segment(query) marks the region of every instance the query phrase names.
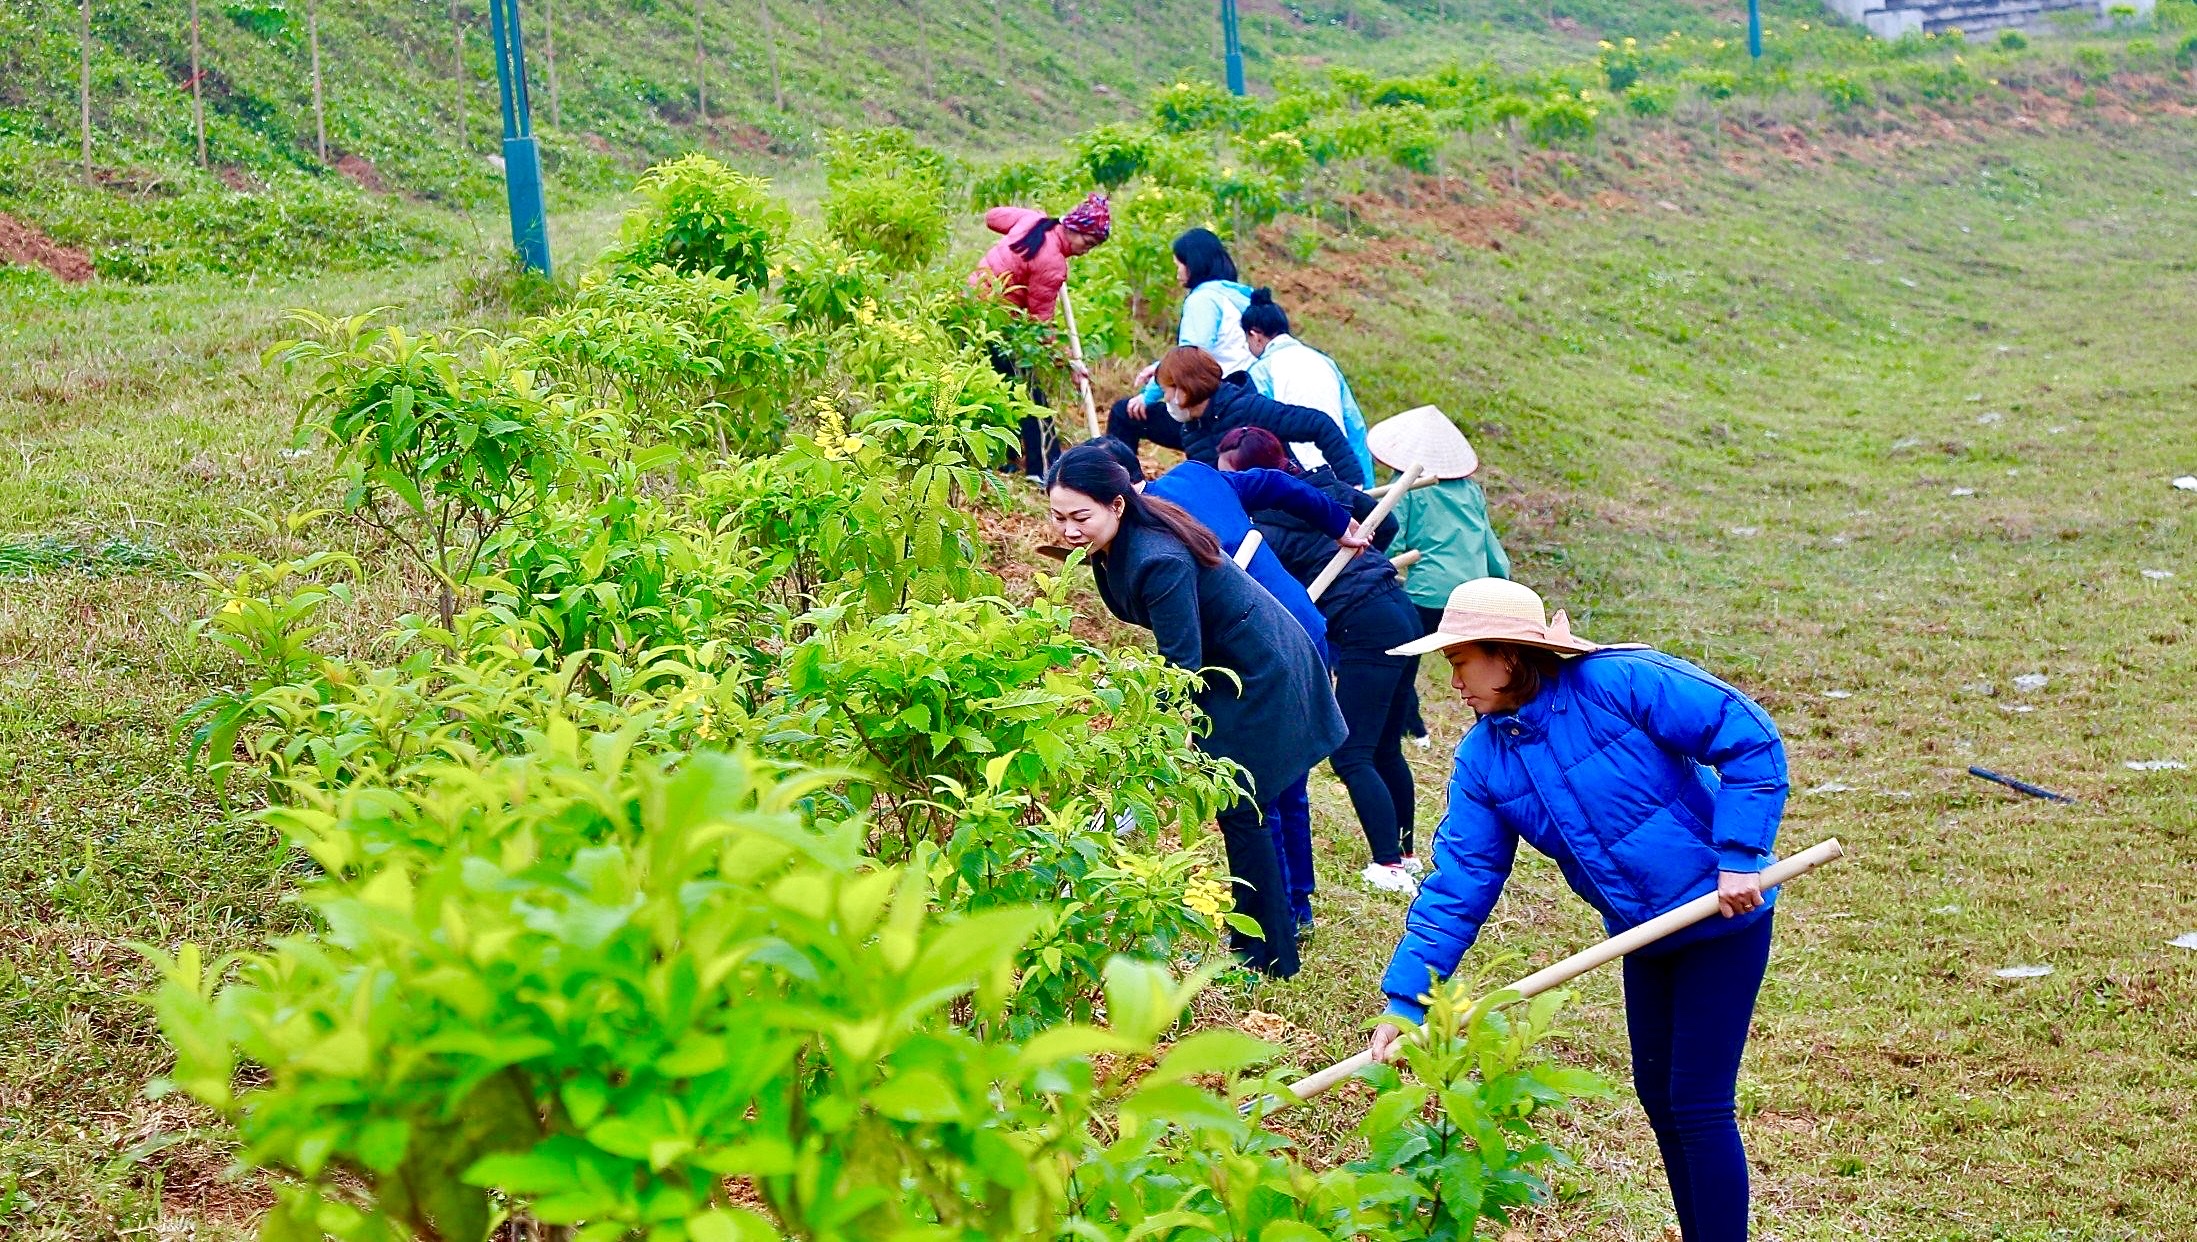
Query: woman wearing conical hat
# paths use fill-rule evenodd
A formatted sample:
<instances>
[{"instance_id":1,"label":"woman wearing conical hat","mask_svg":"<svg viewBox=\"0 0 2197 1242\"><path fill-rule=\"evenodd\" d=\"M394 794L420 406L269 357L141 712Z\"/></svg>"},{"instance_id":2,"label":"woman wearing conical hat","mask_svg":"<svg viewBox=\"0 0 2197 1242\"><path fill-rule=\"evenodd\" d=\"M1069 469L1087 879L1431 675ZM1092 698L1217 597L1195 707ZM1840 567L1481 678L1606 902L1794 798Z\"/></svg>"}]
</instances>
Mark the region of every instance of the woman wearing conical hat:
<instances>
[{"instance_id":1,"label":"woman wearing conical hat","mask_svg":"<svg viewBox=\"0 0 2197 1242\"><path fill-rule=\"evenodd\" d=\"M1414 463L1439 482L1416 489L1400 501L1394 511L1400 530L1389 551L1392 556L1415 549L1423 554L1405 580L1405 589L1418 609L1427 632L1434 630L1449 594L1460 584L1482 577L1509 578L1511 563L1493 528L1482 488L1473 478L1480 461L1466 437L1440 409L1426 405L1386 419L1369 430L1366 443L1376 462L1400 473Z\"/></svg>"},{"instance_id":2,"label":"woman wearing conical hat","mask_svg":"<svg viewBox=\"0 0 2197 1242\"><path fill-rule=\"evenodd\" d=\"M1400 656L1442 651L1452 666L1451 684L1479 717L1458 747L1445 813L1433 839L1434 871L1424 880L1382 981L1390 1016L1419 1021L1430 984L1447 977L1476 939L1505 883L1520 839L1555 861L1571 888L1599 911L1613 935L1700 896L1715 893L1723 913L1625 957L1623 984L1636 1090L1658 1142L1685 1242L1743 1242L1748 1228L1748 1171L1735 1113L1736 1078L1770 947L1773 913L1758 874L1769 865L1789 786L1785 749L1770 717L1743 693L1690 663L1642 647L1601 647L1574 636L1563 611L1549 619L1538 594L1518 583L1483 577L1454 589L1435 633L1395 649ZM1386 1058L1402 1031L1384 1022L1369 1044L1376 1058Z\"/></svg>"}]
</instances>

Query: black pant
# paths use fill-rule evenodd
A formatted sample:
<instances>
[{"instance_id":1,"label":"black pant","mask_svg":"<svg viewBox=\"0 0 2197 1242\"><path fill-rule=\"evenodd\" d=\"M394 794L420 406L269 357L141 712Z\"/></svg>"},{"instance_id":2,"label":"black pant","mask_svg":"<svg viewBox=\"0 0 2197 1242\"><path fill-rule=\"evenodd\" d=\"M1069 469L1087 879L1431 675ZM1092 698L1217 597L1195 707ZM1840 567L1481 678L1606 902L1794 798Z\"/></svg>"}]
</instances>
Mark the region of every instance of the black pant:
<instances>
[{"instance_id":1,"label":"black pant","mask_svg":"<svg viewBox=\"0 0 2197 1242\"><path fill-rule=\"evenodd\" d=\"M1391 656L1378 649L1339 649L1336 662L1336 699L1349 730L1345 740L1329 759L1333 770L1346 786L1375 862L1395 865L1413 834L1415 794L1411 771L1401 752L1401 739L1415 701L1413 690L1417 659Z\"/></svg>"},{"instance_id":2,"label":"black pant","mask_svg":"<svg viewBox=\"0 0 2197 1242\"><path fill-rule=\"evenodd\" d=\"M1025 416L1020 423L1021 454L1018 465L1023 474L1042 477L1062 452L1057 430L1049 417ZM994 349L991 353L991 362L997 372L1006 378L1023 380L1027 387L1031 401L1041 407L1047 404L1045 396L1032 374L1016 365L1013 359L1002 350Z\"/></svg>"},{"instance_id":3,"label":"black pant","mask_svg":"<svg viewBox=\"0 0 2197 1242\"><path fill-rule=\"evenodd\" d=\"M1265 933L1262 938L1232 930L1232 948L1249 967L1279 978L1292 977L1299 969L1295 922L1274 841L1261 810L1250 798L1241 798L1217 817L1234 886L1235 912L1251 916Z\"/></svg>"},{"instance_id":4,"label":"black pant","mask_svg":"<svg viewBox=\"0 0 2197 1242\"><path fill-rule=\"evenodd\" d=\"M1405 726L1406 737L1426 738L1431 735L1423 717L1416 676L1414 676L1410 692L1411 702ZM1432 608L1414 603L1414 607L1421 621L1423 634L1431 634L1438 630L1444 609ZM1411 830L1407 828L1403 834L1402 847L1406 854L1415 853Z\"/></svg>"},{"instance_id":5,"label":"black pant","mask_svg":"<svg viewBox=\"0 0 2197 1242\"><path fill-rule=\"evenodd\" d=\"M1179 451L1183 450L1181 427L1160 405L1148 405L1141 419L1130 416L1127 409L1130 398L1121 398L1111 408L1107 424L1107 434L1128 444L1133 450L1142 441L1149 441Z\"/></svg>"}]
</instances>

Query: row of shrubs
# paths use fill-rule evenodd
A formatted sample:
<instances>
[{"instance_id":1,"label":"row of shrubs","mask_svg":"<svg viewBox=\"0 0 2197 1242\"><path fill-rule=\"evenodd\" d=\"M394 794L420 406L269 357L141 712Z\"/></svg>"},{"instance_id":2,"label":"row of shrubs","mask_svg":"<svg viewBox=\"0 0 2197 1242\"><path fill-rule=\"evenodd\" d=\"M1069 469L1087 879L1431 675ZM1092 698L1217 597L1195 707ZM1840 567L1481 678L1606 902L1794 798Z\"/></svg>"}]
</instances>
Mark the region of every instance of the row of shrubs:
<instances>
[{"instance_id":1,"label":"row of shrubs","mask_svg":"<svg viewBox=\"0 0 2197 1242\"><path fill-rule=\"evenodd\" d=\"M619 243L566 299L509 334L411 332L376 315L313 317L269 358L311 377L299 433L334 446L336 511L268 520L273 553L206 577L210 609L198 629L231 671L183 720L191 753L248 821L314 862L299 888L312 930L234 960L164 953L158 1018L177 1055L170 1082L235 1122L245 1164L275 1173L280 1197L264 1236L482 1239L512 1221L571 1227L583 1238L1459 1237L1544 1192L1540 1113L1598 1085L1537 1053L1557 1010L1443 993L1404 1078L1383 1068L1360 1160L1319 1169L1267 1124L1280 1050L1231 1029L1188 1030L1182 1014L1225 963L1228 893L1202 831L1234 773L1197 750L1188 678L1147 651L1078 637L1062 583L1042 576L1017 597L993 573L980 518L1004 496L992 469L1030 405L991 365L1006 323L864 178L944 172L937 158L896 136L845 136L821 222L795 222L762 184L697 156L652 171ZM350 521L419 604L371 658L326 646L365 572L330 522Z\"/></svg>"}]
</instances>

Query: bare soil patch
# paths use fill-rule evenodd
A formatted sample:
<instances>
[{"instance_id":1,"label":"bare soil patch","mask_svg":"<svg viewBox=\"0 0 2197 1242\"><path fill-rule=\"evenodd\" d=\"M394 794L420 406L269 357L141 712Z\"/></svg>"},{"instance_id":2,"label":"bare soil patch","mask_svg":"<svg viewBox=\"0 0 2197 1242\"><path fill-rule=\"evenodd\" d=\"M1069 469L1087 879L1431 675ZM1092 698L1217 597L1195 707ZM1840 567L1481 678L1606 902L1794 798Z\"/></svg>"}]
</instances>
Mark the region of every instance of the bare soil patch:
<instances>
[{"instance_id":1,"label":"bare soil patch","mask_svg":"<svg viewBox=\"0 0 2197 1242\"><path fill-rule=\"evenodd\" d=\"M91 257L82 250L60 244L33 225L5 213L0 213L0 262L44 268L60 280L75 283L87 281L94 275Z\"/></svg>"},{"instance_id":2,"label":"bare soil patch","mask_svg":"<svg viewBox=\"0 0 2197 1242\"><path fill-rule=\"evenodd\" d=\"M332 163L334 169L351 180L361 188L374 193L387 193L387 186L375 167L363 157L350 153L341 153L336 156Z\"/></svg>"}]
</instances>

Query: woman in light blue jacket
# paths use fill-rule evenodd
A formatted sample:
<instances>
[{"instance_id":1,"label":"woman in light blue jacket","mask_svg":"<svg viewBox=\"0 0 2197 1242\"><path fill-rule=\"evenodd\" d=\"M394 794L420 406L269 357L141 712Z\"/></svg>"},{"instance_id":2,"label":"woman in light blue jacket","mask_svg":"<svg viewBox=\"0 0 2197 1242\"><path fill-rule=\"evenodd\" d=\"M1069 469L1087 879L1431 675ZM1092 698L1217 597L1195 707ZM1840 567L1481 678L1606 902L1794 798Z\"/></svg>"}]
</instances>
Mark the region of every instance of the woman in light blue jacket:
<instances>
[{"instance_id":1,"label":"woman in light blue jacket","mask_svg":"<svg viewBox=\"0 0 2197 1242\"><path fill-rule=\"evenodd\" d=\"M1329 416L1345 432L1361 470L1369 483L1374 477L1374 458L1368 447L1366 423L1345 376L1330 357L1294 338L1286 311L1274 301L1269 289L1255 289L1241 319L1248 347L1256 359L1248 373L1256 391L1279 402L1317 409ZM1312 445L1291 444L1291 452L1308 471L1326 463Z\"/></svg>"},{"instance_id":2,"label":"woman in light blue jacket","mask_svg":"<svg viewBox=\"0 0 2197 1242\"><path fill-rule=\"evenodd\" d=\"M1250 302L1251 289L1238 281L1236 268L1221 240L1207 228L1192 228L1176 239L1172 248L1181 284L1187 289L1178 327L1178 346L1196 346L1215 358L1228 382L1246 383L1254 358L1245 337L1241 316ZM1175 419L1163 416L1163 393L1155 379L1158 363L1143 368L1136 380L1142 391L1113 403L1107 433L1135 448L1142 439L1180 450L1183 446Z\"/></svg>"},{"instance_id":3,"label":"woman in light blue jacket","mask_svg":"<svg viewBox=\"0 0 2197 1242\"><path fill-rule=\"evenodd\" d=\"M1520 838L1555 861L1571 888L1600 912L1613 935L1702 895L1716 893L1724 917L1696 924L1625 958L1623 984L1636 1090L1659 1144L1685 1242L1744 1242L1748 1226L1748 1172L1736 1119L1736 1078L1769 953L1773 913L1758 874L1769 865L1789 785L1784 746L1768 714L1741 692L1687 662L1643 648L1604 648L1573 637L1564 613L1547 618L1539 595L1517 583L1486 577L1456 587L1435 633L1392 652L1403 656L1443 650L1452 664L1452 684L1479 717L1458 748L1445 817L1434 835L1434 860L1382 981L1390 1016L1418 1021L1430 983L1447 978L1479 933L1505 884ZM1397 1025L1382 1024L1369 1047L1384 1059L1401 1035Z\"/></svg>"}]
</instances>

